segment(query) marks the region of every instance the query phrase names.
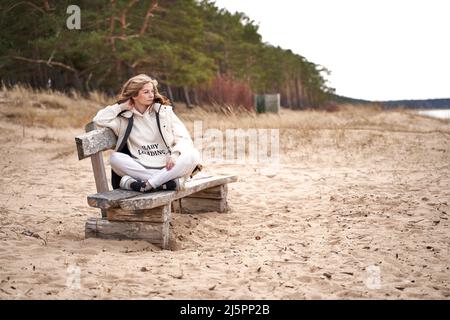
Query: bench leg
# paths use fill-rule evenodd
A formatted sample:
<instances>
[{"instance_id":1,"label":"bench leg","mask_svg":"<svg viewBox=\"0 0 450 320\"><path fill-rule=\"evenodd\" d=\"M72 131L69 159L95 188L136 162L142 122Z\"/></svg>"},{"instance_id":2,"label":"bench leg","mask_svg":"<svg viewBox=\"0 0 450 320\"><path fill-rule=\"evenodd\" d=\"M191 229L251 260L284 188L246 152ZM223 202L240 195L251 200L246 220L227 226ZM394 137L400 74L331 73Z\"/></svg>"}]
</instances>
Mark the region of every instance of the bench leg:
<instances>
[{"instance_id":1,"label":"bench leg","mask_svg":"<svg viewBox=\"0 0 450 320\"><path fill-rule=\"evenodd\" d=\"M154 244L160 245L164 249L169 249L170 223L171 211L170 204L164 206L148 210L128 211L117 209L107 209L107 216L109 220L102 218L89 218L86 223L85 228L85 238L93 237L107 239L119 239L144 240Z\"/></svg>"},{"instance_id":2,"label":"bench leg","mask_svg":"<svg viewBox=\"0 0 450 320\"><path fill-rule=\"evenodd\" d=\"M195 198L212 199L223 199L227 197L228 189L227 183L223 185L221 185L203 190L192 194L187 197L191 198Z\"/></svg>"},{"instance_id":3,"label":"bench leg","mask_svg":"<svg viewBox=\"0 0 450 320\"><path fill-rule=\"evenodd\" d=\"M227 198L227 184L207 189L204 190L183 198L181 200L181 213L192 213L213 212L226 213L229 209ZM180 212L179 204L177 200L174 203L174 211Z\"/></svg>"}]
</instances>

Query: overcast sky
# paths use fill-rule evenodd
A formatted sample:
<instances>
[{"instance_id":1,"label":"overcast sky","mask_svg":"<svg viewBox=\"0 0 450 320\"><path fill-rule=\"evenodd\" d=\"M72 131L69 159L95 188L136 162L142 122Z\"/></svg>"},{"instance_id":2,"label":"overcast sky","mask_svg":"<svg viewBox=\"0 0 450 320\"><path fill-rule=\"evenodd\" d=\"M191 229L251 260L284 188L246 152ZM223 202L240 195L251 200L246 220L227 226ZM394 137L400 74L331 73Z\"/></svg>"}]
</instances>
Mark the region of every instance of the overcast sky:
<instances>
[{"instance_id":1,"label":"overcast sky","mask_svg":"<svg viewBox=\"0 0 450 320\"><path fill-rule=\"evenodd\" d=\"M331 70L332 74L328 77L329 85L335 88L337 94L358 98L373 100L450 98L450 0L250 0L216 0L216 5L232 12L238 11L246 13L258 26L264 42L291 50L306 57L310 61L322 65Z\"/></svg>"}]
</instances>

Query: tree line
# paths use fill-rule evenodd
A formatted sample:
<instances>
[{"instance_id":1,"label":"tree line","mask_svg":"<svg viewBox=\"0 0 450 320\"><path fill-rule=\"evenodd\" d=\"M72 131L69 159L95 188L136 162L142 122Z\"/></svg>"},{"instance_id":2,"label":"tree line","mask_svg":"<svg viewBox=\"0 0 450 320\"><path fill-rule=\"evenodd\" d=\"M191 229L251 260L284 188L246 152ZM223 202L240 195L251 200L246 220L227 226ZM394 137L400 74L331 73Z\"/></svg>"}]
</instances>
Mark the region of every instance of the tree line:
<instances>
[{"instance_id":1,"label":"tree line","mask_svg":"<svg viewBox=\"0 0 450 320\"><path fill-rule=\"evenodd\" d=\"M116 94L122 83L131 76L141 73L149 74L160 82L162 90L172 101L185 101L188 105L219 104L241 105L250 108L253 104L253 94L280 93L282 105L296 109L321 107L335 90L328 87L324 76L330 71L298 54L263 42L257 25L243 13L231 13L224 9L219 9L214 2L207 0L140 0L89 0L73 1L63 0L53 1L32 0L28 1L0 1L0 79L6 85L24 83L36 88L50 88L63 91L74 89L84 93L97 89L112 95ZM69 29L66 24L68 18L67 7L75 3L80 9L81 29Z\"/></svg>"}]
</instances>

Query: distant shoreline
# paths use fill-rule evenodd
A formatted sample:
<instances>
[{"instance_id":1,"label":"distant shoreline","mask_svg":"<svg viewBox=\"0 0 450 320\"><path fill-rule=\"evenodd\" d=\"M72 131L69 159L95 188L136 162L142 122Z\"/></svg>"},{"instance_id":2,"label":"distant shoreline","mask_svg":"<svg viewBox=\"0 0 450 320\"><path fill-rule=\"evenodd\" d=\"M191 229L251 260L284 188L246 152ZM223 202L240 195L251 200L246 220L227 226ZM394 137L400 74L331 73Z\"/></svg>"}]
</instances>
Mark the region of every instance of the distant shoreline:
<instances>
[{"instance_id":1,"label":"distant shoreline","mask_svg":"<svg viewBox=\"0 0 450 320\"><path fill-rule=\"evenodd\" d=\"M360 104L360 105L371 104L381 105L385 109L403 108L412 109L427 109L425 110L434 109L440 109L438 110L446 109L450 109L450 98L427 99L415 100L411 99L407 100L398 100L376 101L364 100L360 99L356 99L348 97L335 95L333 99L334 100L339 103Z\"/></svg>"},{"instance_id":2,"label":"distant shoreline","mask_svg":"<svg viewBox=\"0 0 450 320\"><path fill-rule=\"evenodd\" d=\"M444 119L450 119L450 108L446 109L423 109L417 110L417 113L423 115L425 115L437 118Z\"/></svg>"}]
</instances>

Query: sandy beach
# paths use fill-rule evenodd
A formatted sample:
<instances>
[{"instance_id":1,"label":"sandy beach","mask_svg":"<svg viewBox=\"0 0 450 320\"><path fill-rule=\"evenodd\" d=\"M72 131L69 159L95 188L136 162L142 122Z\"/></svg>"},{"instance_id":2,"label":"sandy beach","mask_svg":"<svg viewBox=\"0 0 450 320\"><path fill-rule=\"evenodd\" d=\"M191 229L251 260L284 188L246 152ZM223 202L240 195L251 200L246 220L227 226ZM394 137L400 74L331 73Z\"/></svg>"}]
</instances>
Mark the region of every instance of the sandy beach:
<instances>
[{"instance_id":1,"label":"sandy beach","mask_svg":"<svg viewBox=\"0 0 450 320\"><path fill-rule=\"evenodd\" d=\"M143 241L125 241L84 239L84 225L87 218L100 216L100 211L87 205L86 196L96 192L89 159L78 161L74 139L84 129L21 125L5 116L5 105L1 105L0 127L2 144L0 208L0 299L400 299L449 299L450 295L450 138L450 121L421 116L405 111L342 111L334 113L283 110L273 128L286 119L287 124L280 128L280 165L269 170L264 165L208 164L204 172L208 174L237 174L240 181L229 185L230 213L174 214L172 222L173 236L176 242L170 252ZM191 133L195 116L180 113ZM209 125L213 128L220 120L220 116ZM266 128L271 122L267 120L259 127Z\"/></svg>"}]
</instances>

